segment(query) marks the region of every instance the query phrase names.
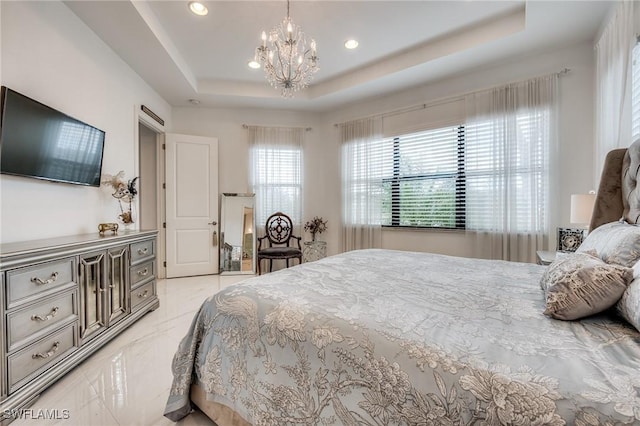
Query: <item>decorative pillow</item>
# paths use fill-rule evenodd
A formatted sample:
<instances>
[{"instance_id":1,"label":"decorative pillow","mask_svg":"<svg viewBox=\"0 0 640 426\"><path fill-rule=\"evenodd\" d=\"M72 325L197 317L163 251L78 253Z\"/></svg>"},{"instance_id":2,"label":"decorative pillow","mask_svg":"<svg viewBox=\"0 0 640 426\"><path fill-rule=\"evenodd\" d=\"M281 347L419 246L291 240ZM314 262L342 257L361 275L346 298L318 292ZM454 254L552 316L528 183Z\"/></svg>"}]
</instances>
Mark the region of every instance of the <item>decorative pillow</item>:
<instances>
[{"instance_id":1,"label":"decorative pillow","mask_svg":"<svg viewBox=\"0 0 640 426\"><path fill-rule=\"evenodd\" d=\"M619 314L631 324L640 332L640 277L636 277L631 283L616 306Z\"/></svg>"},{"instance_id":2,"label":"decorative pillow","mask_svg":"<svg viewBox=\"0 0 640 426\"><path fill-rule=\"evenodd\" d=\"M617 265L607 264L597 257L587 253L574 253L555 261L548 267L542 277L541 286L545 291L546 301L546 307L545 314L557 319L572 320L581 318L601 312L616 304L626 289L633 276L633 269Z\"/></svg>"},{"instance_id":3,"label":"decorative pillow","mask_svg":"<svg viewBox=\"0 0 640 426\"><path fill-rule=\"evenodd\" d=\"M640 277L640 261L638 261L633 267L634 275L634 279L636 279Z\"/></svg>"},{"instance_id":4,"label":"decorative pillow","mask_svg":"<svg viewBox=\"0 0 640 426\"><path fill-rule=\"evenodd\" d=\"M592 231L578 249L577 252L583 252L594 249L598 252L601 259L607 263L616 264L628 267L633 267L640 258L640 226L630 225L623 221L613 222L601 226Z\"/></svg>"},{"instance_id":5,"label":"decorative pillow","mask_svg":"<svg viewBox=\"0 0 640 426\"><path fill-rule=\"evenodd\" d=\"M541 288L546 294L549 288L553 283L549 276L550 272L550 268L548 266L540 280ZM564 259L568 257L575 257L575 252L557 252L555 259L549 266L560 263ZM588 250L583 253L593 256L591 257L599 258L596 250Z\"/></svg>"}]
</instances>

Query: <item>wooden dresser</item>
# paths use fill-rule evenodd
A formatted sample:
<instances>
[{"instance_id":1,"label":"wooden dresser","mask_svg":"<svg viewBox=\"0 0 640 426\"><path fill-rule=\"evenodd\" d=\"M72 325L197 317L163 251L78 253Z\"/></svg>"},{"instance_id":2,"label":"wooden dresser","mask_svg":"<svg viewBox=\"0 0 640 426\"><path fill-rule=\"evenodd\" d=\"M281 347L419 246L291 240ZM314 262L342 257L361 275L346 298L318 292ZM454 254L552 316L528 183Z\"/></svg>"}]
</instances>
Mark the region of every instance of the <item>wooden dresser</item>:
<instances>
[{"instance_id":1,"label":"wooden dresser","mask_svg":"<svg viewBox=\"0 0 640 426\"><path fill-rule=\"evenodd\" d=\"M0 316L2 327L0 339L0 425L4 426L19 416L19 410L28 407L41 392L98 349L148 312L156 309L159 305L156 288L156 231L123 231L115 235L89 234L0 245Z\"/></svg>"}]
</instances>

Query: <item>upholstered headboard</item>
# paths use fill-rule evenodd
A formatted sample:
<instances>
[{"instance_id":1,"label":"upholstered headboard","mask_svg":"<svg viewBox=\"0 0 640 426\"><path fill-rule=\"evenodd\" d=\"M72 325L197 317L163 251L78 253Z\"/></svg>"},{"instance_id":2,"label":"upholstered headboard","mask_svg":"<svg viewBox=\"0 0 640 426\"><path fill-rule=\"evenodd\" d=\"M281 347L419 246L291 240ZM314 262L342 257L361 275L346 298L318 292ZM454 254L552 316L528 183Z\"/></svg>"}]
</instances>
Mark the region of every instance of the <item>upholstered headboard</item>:
<instances>
[{"instance_id":1,"label":"upholstered headboard","mask_svg":"<svg viewBox=\"0 0 640 426\"><path fill-rule=\"evenodd\" d=\"M640 187L637 182L640 177L640 138L627 149L617 149L610 152L606 158L590 224L590 231L603 224L616 221L623 217L628 223L640 225Z\"/></svg>"}]
</instances>

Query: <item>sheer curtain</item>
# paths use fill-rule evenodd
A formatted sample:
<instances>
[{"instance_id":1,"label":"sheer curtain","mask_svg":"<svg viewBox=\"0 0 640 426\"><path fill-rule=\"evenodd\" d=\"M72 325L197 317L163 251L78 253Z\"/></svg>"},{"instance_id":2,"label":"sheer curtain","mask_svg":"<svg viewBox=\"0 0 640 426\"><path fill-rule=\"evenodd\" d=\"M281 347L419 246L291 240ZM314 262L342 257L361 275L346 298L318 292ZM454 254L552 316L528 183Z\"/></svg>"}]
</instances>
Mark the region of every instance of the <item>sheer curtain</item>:
<instances>
[{"instance_id":1,"label":"sheer curtain","mask_svg":"<svg viewBox=\"0 0 640 426\"><path fill-rule=\"evenodd\" d=\"M556 143L557 89L557 74L467 95L466 99L467 107L465 159L467 192L466 201L467 233L475 242L474 253L476 257L527 262L535 262L536 251L544 248L549 229L549 194L550 150Z\"/></svg>"},{"instance_id":2,"label":"sheer curtain","mask_svg":"<svg viewBox=\"0 0 640 426\"><path fill-rule=\"evenodd\" d=\"M381 224L383 185L382 179L384 154L376 142L382 139L382 120L378 118L368 118L339 125L340 137L342 148L342 251L377 247L381 247Z\"/></svg>"},{"instance_id":3,"label":"sheer curtain","mask_svg":"<svg viewBox=\"0 0 640 426\"><path fill-rule=\"evenodd\" d=\"M291 218L296 229L294 235L300 235L302 203L302 149L304 133L304 128L291 128L247 126L250 149L250 183L255 196L255 215L257 234L263 237L265 220L272 214L279 211L283 212Z\"/></svg>"},{"instance_id":4,"label":"sheer curtain","mask_svg":"<svg viewBox=\"0 0 640 426\"><path fill-rule=\"evenodd\" d=\"M596 53L596 144L595 155L596 179L600 178L602 166L607 153L612 149L626 147L631 144L631 53L635 43L634 28L634 1L621 1L616 7L614 14L606 26L595 47Z\"/></svg>"}]
</instances>

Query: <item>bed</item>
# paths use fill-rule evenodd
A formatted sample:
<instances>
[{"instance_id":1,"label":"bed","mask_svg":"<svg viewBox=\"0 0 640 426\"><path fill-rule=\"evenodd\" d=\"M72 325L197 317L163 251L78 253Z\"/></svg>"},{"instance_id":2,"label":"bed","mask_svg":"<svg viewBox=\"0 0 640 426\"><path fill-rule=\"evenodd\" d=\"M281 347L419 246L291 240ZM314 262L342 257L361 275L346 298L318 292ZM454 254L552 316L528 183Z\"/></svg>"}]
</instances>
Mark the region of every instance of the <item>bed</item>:
<instances>
[{"instance_id":1,"label":"bed","mask_svg":"<svg viewBox=\"0 0 640 426\"><path fill-rule=\"evenodd\" d=\"M543 313L549 303L540 287L550 269L538 265L376 249L350 252L243 281L216 294L203 303L173 358L174 378L164 416L176 421L187 415L195 405L220 426L239 425L463 425L595 425L640 424L640 332L611 309L573 322L553 319ZM607 161L619 188L604 179L600 187L592 227L597 228L616 215L636 224L640 213L635 184L640 160L640 141L627 150L614 152ZM640 301L626 294L622 299L640 309ZM631 284L640 286L638 278Z\"/></svg>"}]
</instances>

